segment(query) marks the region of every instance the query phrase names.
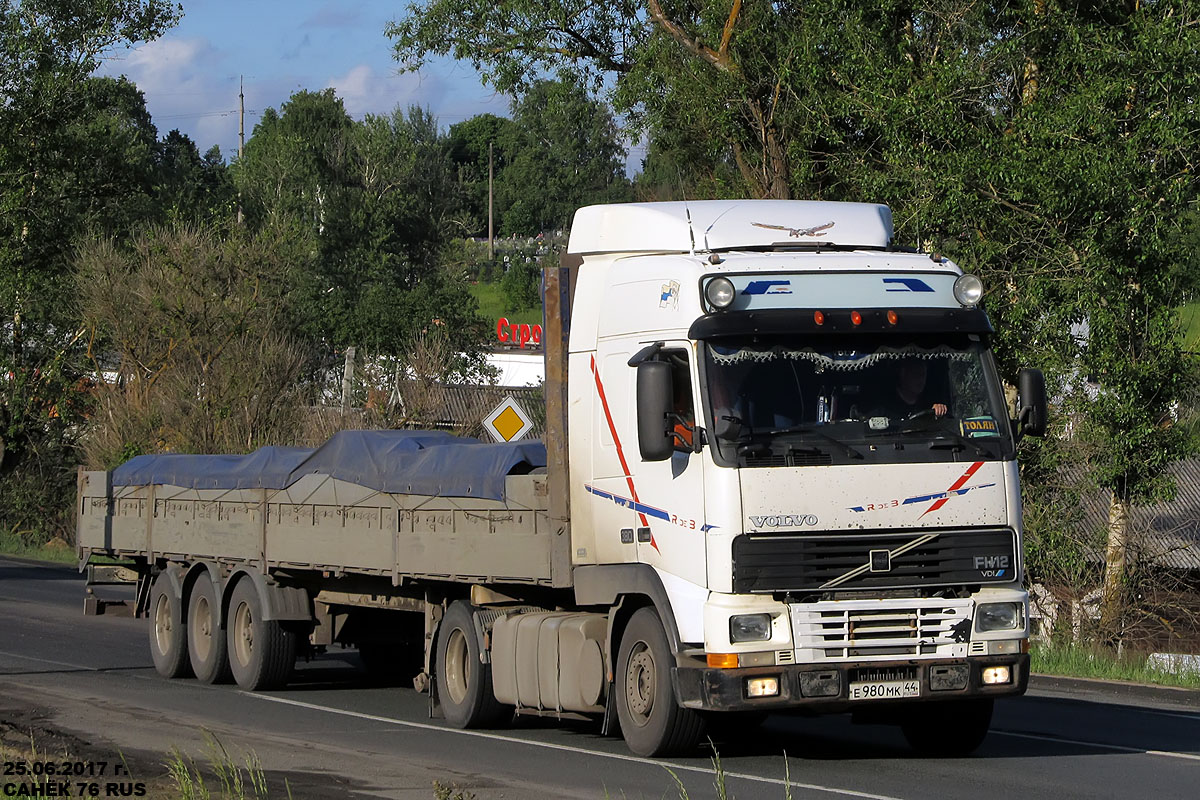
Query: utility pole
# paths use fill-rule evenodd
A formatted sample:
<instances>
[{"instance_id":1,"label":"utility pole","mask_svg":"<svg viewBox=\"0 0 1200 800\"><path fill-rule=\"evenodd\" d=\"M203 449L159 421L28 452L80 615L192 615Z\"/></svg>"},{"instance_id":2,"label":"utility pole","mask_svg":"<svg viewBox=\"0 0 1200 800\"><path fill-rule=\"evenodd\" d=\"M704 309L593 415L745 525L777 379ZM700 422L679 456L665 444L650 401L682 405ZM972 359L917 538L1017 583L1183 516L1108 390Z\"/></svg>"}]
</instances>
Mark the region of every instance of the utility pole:
<instances>
[{"instance_id":1,"label":"utility pole","mask_svg":"<svg viewBox=\"0 0 1200 800\"><path fill-rule=\"evenodd\" d=\"M239 139L238 158L240 162L242 160L244 147L244 76L239 75ZM237 210L237 225L243 224L243 210L241 202L241 194L239 190Z\"/></svg>"},{"instance_id":2,"label":"utility pole","mask_svg":"<svg viewBox=\"0 0 1200 800\"><path fill-rule=\"evenodd\" d=\"M488 187L489 191L488 206L488 255L489 261L494 260L493 194L494 165L493 158L493 144L489 141L489 182Z\"/></svg>"}]
</instances>

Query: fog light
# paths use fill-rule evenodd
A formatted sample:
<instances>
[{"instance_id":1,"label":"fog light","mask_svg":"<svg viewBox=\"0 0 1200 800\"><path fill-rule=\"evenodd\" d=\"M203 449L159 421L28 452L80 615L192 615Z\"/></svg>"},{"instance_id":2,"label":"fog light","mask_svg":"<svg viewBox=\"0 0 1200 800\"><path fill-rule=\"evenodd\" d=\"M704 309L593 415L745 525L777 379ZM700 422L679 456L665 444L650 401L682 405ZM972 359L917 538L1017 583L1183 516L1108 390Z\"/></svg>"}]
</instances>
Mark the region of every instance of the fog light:
<instances>
[{"instance_id":1,"label":"fog light","mask_svg":"<svg viewBox=\"0 0 1200 800\"><path fill-rule=\"evenodd\" d=\"M774 677L766 677L762 678L752 678L747 680L746 685L746 692L748 697L766 697L777 696L779 693L779 685L778 678Z\"/></svg>"},{"instance_id":2,"label":"fog light","mask_svg":"<svg viewBox=\"0 0 1200 800\"><path fill-rule=\"evenodd\" d=\"M1011 674L1009 666L996 666L983 669L982 674L982 682L986 685L1006 684L1011 682Z\"/></svg>"},{"instance_id":3,"label":"fog light","mask_svg":"<svg viewBox=\"0 0 1200 800\"><path fill-rule=\"evenodd\" d=\"M737 615L731 617L729 623L730 641L736 643L754 641L765 641L771 639L771 614L759 614Z\"/></svg>"}]
</instances>

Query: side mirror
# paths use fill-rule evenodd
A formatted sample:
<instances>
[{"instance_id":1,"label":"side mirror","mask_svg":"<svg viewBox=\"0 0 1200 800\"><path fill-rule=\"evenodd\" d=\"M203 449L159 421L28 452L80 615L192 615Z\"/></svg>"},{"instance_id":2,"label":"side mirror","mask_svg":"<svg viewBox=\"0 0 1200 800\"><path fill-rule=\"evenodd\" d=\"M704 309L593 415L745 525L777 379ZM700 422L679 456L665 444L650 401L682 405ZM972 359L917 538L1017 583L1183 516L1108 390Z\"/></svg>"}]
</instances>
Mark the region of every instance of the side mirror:
<instances>
[{"instance_id":1,"label":"side mirror","mask_svg":"<svg viewBox=\"0 0 1200 800\"><path fill-rule=\"evenodd\" d=\"M1047 405L1044 376L1040 369L1021 369L1018 378L1018 419L1019 431L1023 434L1034 436L1044 436L1047 428Z\"/></svg>"},{"instance_id":2,"label":"side mirror","mask_svg":"<svg viewBox=\"0 0 1200 800\"><path fill-rule=\"evenodd\" d=\"M644 461L660 461L669 459L675 450L669 427L668 414L673 407L673 384L670 364L658 361L644 361L637 365L636 387L637 397L637 422L640 454Z\"/></svg>"}]
</instances>

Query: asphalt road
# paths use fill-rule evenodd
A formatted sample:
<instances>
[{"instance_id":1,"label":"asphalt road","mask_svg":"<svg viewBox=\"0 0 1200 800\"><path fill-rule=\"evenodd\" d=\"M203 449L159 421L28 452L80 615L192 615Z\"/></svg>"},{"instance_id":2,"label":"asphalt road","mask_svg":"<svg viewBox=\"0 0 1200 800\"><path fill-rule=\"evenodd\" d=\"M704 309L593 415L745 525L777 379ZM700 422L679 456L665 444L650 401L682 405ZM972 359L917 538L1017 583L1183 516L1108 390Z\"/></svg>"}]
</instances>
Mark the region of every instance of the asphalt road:
<instances>
[{"instance_id":1,"label":"asphalt road","mask_svg":"<svg viewBox=\"0 0 1200 800\"><path fill-rule=\"evenodd\" d=\"M231 686L208 687L195 681L167 681L154 673L146 644L146 621L114 616L84 617L82 579L74 571L0 560L0 718L72 733L92 757L131 758L160 769L165 754L174 747L203 764L213 738L237 760L253 751L273 785L299 798L350 797L433 798L433 781L467 790L478 798L642 798L717 798L710 752L664 761L632 757L619 739L600 737L598 725L523 719L515 729L461 732L429 717L427 698L411 690L367 686L353 651L338 652L301 665L287 691L250 694ZM845 718L772 717L756 732L716 743L729 797L749 798L1068 798L1143 797L1159 800L1200 797L1200 692L1116 689L1107 685L1038 680L1028 696L998 703L992 734L973 758L925 759L913 757L896 729L853 725Z\"/></svg>"}]
</instances>

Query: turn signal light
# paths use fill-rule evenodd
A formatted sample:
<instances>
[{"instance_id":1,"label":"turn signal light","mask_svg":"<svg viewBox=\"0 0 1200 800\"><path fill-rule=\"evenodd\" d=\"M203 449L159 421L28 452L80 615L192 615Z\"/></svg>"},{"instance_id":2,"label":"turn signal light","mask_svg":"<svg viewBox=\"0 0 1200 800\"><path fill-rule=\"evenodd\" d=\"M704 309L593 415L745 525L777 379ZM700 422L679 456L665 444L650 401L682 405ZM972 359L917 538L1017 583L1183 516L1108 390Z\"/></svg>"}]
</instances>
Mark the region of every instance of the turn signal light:
<instances>
[{"instance_id":1,"label":"turn signal light","mask_svg":"<svg viewBox=\"0 0 1200 800\"><path fill-rule=\"evenodd\" d=\"M737 653L707 653L707 663L710 668L728 669L736 668L739 666Z\"/></svg>"}]
</instances>

